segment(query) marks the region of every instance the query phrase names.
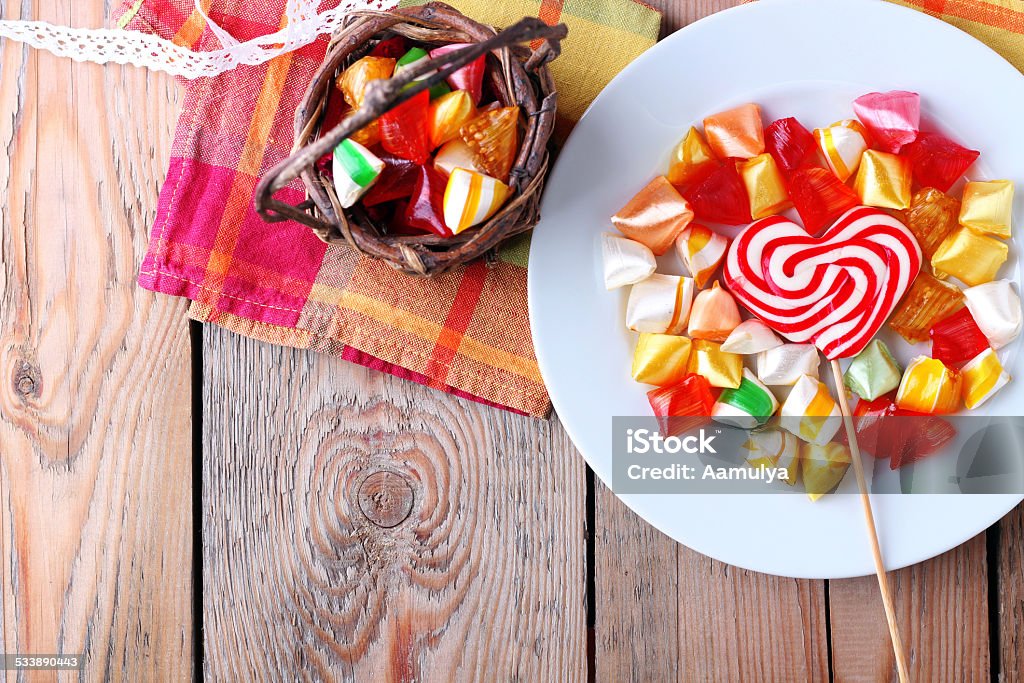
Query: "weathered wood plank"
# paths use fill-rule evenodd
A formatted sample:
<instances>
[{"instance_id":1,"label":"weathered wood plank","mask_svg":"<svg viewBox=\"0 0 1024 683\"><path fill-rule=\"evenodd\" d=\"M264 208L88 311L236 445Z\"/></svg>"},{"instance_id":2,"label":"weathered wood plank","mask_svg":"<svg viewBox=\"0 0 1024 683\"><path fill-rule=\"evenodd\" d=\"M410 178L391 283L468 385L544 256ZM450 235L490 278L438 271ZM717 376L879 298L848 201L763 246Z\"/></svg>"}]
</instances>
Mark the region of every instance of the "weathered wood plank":
<instances>
[{"instance_id":1,"label":"weathered wood plank","mask_svg":"<svg viewBox=\"0 0 1024 683\"><path fill-rule=\"evenodd\" d=\"M208 678L219 680L250 680L269 670L283 678L310 677L343 680L580 680L586 676L584 467L558 423L513 416L313 353L273 347L235 336L211 326L204 329L204 622Z\"/></svg>"},{"instance_id":2,"label":"weathered wood plank","mask_svg":"<svg viewBox=\"0 0 1024 683\"><path fill-rule=\"evenodd\" d=\"M190 346L184 303L147 295L134 283L169 155L178 91L172 79L127 68L75 64L5 41L0 59L0 187L4 196L0 240L0 652L87 654L83 680L189 680L192 671L191 486ZM4 18L32 18L84 26L104 25L104 3L43 0L5 4Z\"/></svg>"},{"instance_id":3,"label":"weathered wood plank","mask_svg":"<svg viewBox=\"0 0 1024 683\"><path fill-rule=\"evenodd\" d=\"M998 528L998 557L992 557L989 561L998 563L998 606L992 606L998 609L998 634L1000 649L999 671L1003 681L1024 681L1024 505L1019 505L1001 521Z\"/></svg>"}]
</instances>

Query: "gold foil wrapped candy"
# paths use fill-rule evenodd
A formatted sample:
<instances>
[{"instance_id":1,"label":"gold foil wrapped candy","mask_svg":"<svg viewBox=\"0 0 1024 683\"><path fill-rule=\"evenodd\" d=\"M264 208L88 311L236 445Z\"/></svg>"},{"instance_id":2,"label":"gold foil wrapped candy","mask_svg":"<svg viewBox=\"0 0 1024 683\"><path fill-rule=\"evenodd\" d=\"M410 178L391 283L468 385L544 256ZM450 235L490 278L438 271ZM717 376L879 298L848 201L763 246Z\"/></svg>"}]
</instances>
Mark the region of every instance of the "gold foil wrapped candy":
<instances>
[{"instance_id":1,"label":"gold foil wrapped candy","mask_svg":"<svg viewBox=\"0 0 1024 683\"><path fill-rule=\"evenodd\" d=\"M1006 243L976 232L970 228L961 227L946 238L936 251L931 260L932 267L938 272L954 276L969 286L974 286L993 280L999 269L1008 257L1008 247Z\"/></svg>"},{"instance_id":2,"label":"gold foil wrapped candy","mask_svg":"<svg viewBox=\"0 0 1024 683\"><path fill-rule=\"evenodd\" d=\"M816 501L839 485L852 462L851 454L847 447L840 443L834 442L825 445L805 444L801 456L801 474L806 492L811 501Z\"/></svg>"},{"instance_id":3,"label":"gold foil wrapped candy","mask_svg":"<svg viewBox=\"0 0 1024 683\"><path fill-rule=\"evenodd\" d=\"M894 209L906 209L911 203L911 164L906 158L891 154L874 150L867 150L863 154L854 184L854 189L860 197L862 203L869 206Z\"/></svg>"},{"instance_id":4,"label":"gold foil wrapped candy","mask_svg":"<svg viewBox=\"0 0 1024 683\"><path fill-rule=\"evenodd\" d=\"M602 250L605 289L610 290L623 286L637 283L653 274L657 266L654 255L645 245L611 233L602 233Z\"/></svg>"},{"instance_id":5,"label":"gold foil wrapped candy","mask_svg":"<svg viewBox=\"0 0 1024 683\"><path fill-rule=\"evenodd\" d=\"M716 160L710 147L701 134L695 127L691 127L684 139L679 142L672 152L667 178L676 187L683 187L701 178L708 170L716 165Z\"/></svg>"},{"instance_id":6,"label":"gold foil wrapped candy","mask_svg":"<svg viewBox=\"0 0 1024 683\"><path fill-rule=\"evenodd\" d=\"M627 237L646 245L656 255L662 255L670 248L677 237L693 219L693 212L687 202L664 176L658 176L636 195L618 212L610 219L615 227Z\"/></svg>"},{"instance_id":7,"label":"gold foil wrapped candy","mask_svg":"<svg viewBox=\"0 0 1024 683\"><path fill-rule=\"evenodd\" d=\"M743 365L741 356L721 351L720 344L706 340L693 340L690 355L687 372L698 374L706 378L712 386L727 388L739 388L743 375Z\"/></svg>"},{"instance_id":8,"label":"gold foil wrapped candy","mask_svg":"<svg viewBox=\"0 0 1024 683\"><path fill-rule=\"evenodd\" d=\"M1011 222L1014 192L1014 182L1007 180L994 180L983 182L968 182L964 189L959 222L980 232L1004 238L1011 237Z\"/></svg>"},{"instance_id":9,"label":"gold foil wrapped candy","mask_svg":"<svg viewBox=\"0 0 1024 683\"><path fill-rule=\"evenodd\" d=\"M728 239L703 225L692 223L677 238L675 244L677 253L686 266L687 270L694 279L698 288L702 288L714 274L725 255L728 245Z\"/></svg>"},{"instance_id":10,"label":"gold foil wrapped candy","mask_svg":"<svg viewBox=\"0 0 1024 683\"><path fill-rule=\"evenodd\" d=\"M724 341L728 336L740 323L740 314L735 300L730 293L723 289L715 282L712 288L698 293L691 308L688 326L688 334L695 339L703 339L720 342Z\"/></svg>"},{"instance_id":11,"label":"gold foil wrapped candy","mask_svg":"<svg viewBox=\"0 0 1024 683\"><path fill-rule=\"evenodd\" d=\"M954 285L942 282L925 272L921 272L916 279L894 312L888 324L891 328L912 344L929 340L929 331L934 324L960 309L963 305L964 296L961 290Z\"/></svg>"},{"instance_id":12,"label":"gold foil wrapped candy","mask_svg":"<svg viewBox=\"0 0 1024 683\"><path fill-rule=\"evenodd\" d=\"M771 154L765 153L737 163L737 168L746 188L750 206L751 215L754 220L777 214L792 206L784 180L774 159Z\"/></svg>"},{"instance_id":13,"label":"gold foil wrapped candy","mask_svg":"<svg viewBox=\"0 0 1024 683\"><path fill-rule=\"evenodd\" d=\"M634 354L631 373L634 380L641 383L659 386L664 386L678 382L687 374L687 365L691 350L691 341L687 337L653 333L641 333Z\"/></svg>"},{"instance_id":14,"label":"gold foil wrapped candy","mask_svg":"<svg viewBox=\"0 0 1024 683\"><path fill-rule=\"evenodd\" d=\"M626 321L628 328L635 331L671 334L681 334L686 328L691 306L694 288L692 279L680 276L665 275L656 273L632 286L627 304Z\"/></svg>"},{"instance_id":15,"label":"gold foil wrapped candy","mask_svg":"<svg viewBox=\"0 0 1024 683\"><path fill-rule=\"evenodd\" d=\"M760 108L757 104L749 103L705 118L703 122L705 135L714 154L721 159L733 158L745 159L757 156L765 151L765 147Z\"/></svg>"}]
</instances>

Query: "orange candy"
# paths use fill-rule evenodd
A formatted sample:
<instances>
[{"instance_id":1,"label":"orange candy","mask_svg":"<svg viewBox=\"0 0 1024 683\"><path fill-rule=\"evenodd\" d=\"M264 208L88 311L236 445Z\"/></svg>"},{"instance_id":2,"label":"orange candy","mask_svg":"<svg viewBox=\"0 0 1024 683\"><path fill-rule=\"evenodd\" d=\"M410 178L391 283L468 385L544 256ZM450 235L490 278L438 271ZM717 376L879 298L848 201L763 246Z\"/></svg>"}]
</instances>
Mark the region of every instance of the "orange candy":
<instances>
[{"instance_id":1,"label":"orange candy","mask_svg":"<svg viewBox=\"0 0 1024 683\"><path fill-rule=\"evenodd\" d=\"M760 109L758 105L750 103L704 118L704 133L712 150L719 159L731 158L747 159L760 155L765 151L765 146Z\"/></svg>"},{"instance_id":2,"label":"orange candy","mask_svg":"<svg viewBox=\"0 0 1024 683\"><path fill-rule=\"evenodd\" d=\"M658 176L639 192L618 212L610 220L624 236L648 246L655 255L664 254L672 245L677 236L683 231L693 218L693 212L689 204L668 180L665 176Z\"/></svg>"},{"instance_id":3,"label":"orange candy","mask_svg":"<svg viewBox=\"0 0 1024 683\"><path fill-rule=\"evenodd\" d=\"M430 103L429 118L429 132L431 148L435 149L445 143L459 137L461 128L475 115L475 109L470 92L463 90L455 90L437 98Z\"/></svg>"},{"instance_id":4,"label":"orange candy","mask_svg":"<svg viewBox=\"0 0 1024 683\"><path fill-rule=\"evenodd\" d=\"M367 85L370 81L390 78L394 72L396 60L391 58L368 56L356 61L339 76L336 83L341 91L345 101L352 107L356 109L362 106Z\"/></svg>"},{"instance_id":5,"label":"orange candy","mask_svg":"<svg viewBox=\"0 0 1024 683\"><path fill-rule=\"evenodd\" d=\"M940 281L922 270L894 312L889 322L890 327L911 344L929 340L929 330L939 321L960 309L964 304L964 295L958 287Z\"/></svg>"},{"instance_id":6,"label":"orange candy","mask_svg":"<svg viewBox=\"0 0 1024 683\"><path fill-rule=\"evenodd\" d=\"M518 130L519 110L518 106L499 108L483 112L462 126L460 133L463 140L473 151L476 164L484 170L486 174L507 183L518 149Z\"/></svg>"}]
</instances>

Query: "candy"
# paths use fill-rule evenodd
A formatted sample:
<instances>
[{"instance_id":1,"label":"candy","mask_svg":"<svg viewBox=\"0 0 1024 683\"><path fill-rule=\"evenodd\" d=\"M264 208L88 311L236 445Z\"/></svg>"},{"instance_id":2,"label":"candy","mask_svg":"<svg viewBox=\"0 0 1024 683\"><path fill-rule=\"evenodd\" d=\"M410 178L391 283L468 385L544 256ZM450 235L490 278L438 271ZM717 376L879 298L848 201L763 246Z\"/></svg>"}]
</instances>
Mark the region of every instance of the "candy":
<instances>
[{"instance_id":1,"label":"candy","mask_svg":"<svg viewBox=\"0 0 1024 683\"><path fill-rule=\"evenodd\" d=\"M961 374L950 369L939 360L918 355L907 367L897 392L896 403L898 408L924 414L944 414L954 412L959 406L961 395Z\"/></svg>"},{"instance_id":2,"label":"candy","mask_svg":"<svg viewBox=\"0 0 1024 683\"><path fill-rule=\"evenodd\" d=\"M969 286L974 286L993 280L999 269L1008 257L1008 245L998 240L978 233L967 227L961 227L946 238L940 245L931 259L932 266L935 271L956 277Z\"/></svg>"},{"instance_id":3,"label":"candy","mask_svg":"<svg viewBox=\"0 0 1024 683\"><path fill-rule=\"evenodd\" d=\"M723 271L724 282L740 303L789 341L814 343L830 360L856 355L872 338L912 283L920 268L921 254L914 238L900 222L885 212L867 207L859 207L846 213L820 237L812 237L797 225L779 216L757 221L739 234L730 245Z\"/></svg>"},{"instance_id":4,"label":"candy","mask_svg":"<svg viewBox=\"0 0 1024 683\"><path fill-rule=\"evenodd\" d=\"M909 208L901 214L901 219L917 240L925 258L930 260L943 240L958 227L958 216L961 202L937 189L928 186L913 195Z\"/></svg>"},{"instance_id":5,"label":"candy","mask_svg":"<svg viewBox=\"0 0 1024 683\"><path fill-rule=\"evenodd\" d=\"M426 163L431 150L428 128L429 100L427 93L423 91L391 109L379 117L381 143L386 151L419 164Z\"/></svg>"},{"instance_id":6,"label":"candy","mask_svg":"<svg viewBox=\"0 0 1024 683\"><path fill-rule=\"evenodd\" d=\"M911 168L908 160L902 157L874 150L866 150L863 155L854 183L854 188L863 204L884 208L905 209L911 204Z\"/></svg>"},{"instance_id":7,"label":"candy","mask_svg":"<svg viewBox=\"0 0 1024 683\"><path fill-rule=\"evenodd\" d=\"M678 383L648 392L648 399L654 413L658 418L660 433L664 436L676 435L690 430L705 423L712 412L714 405L714 398L707 380L697 374L688 374Z\"/></svg>"},{"instance_id":8,"label":"candy","mask_svg":"<svg viewBox=\"0 0 1024 683\"><path fill-rule=\"evenodd\" d=\"M718 343L706 340L693 340L690 357L688 364L688 371L706 377L711 385L717 387L734 388L739 387L744 370L741 356L722 352Z\"/></svg>"},{"instance_id":9,"label":"candy","mask_svg":"<svg viewBox=\"0 0 1024 683\"><path fill-rule=\"evenodd\" d=\"M393 200L408 197L412 194L417 180L420 174L418 166L411 161L380 151L379 157L384 163L384 168L378 179L362 199L363 206L369 207Z\"/></svg>"},{"instance_id":10,"label":"candy","mask_svg":"<svg viewBox=\"0 0 1024 683\"><path fill-rule=\"evenodd\" d=\"M658 176L633 197L630 201L611 218L613 225L626 236L649 247L655 255L662 255L670 248L677 237L693 218L693 212L687 202L664 176Z\"/></svg>"},{"instance_id":11,"label":"candy","mask_svg":"<svg viewBox=\"0 0 1024 683\"><path fill-rule=\"evenodd\" d=\"M645 245L611 233L602 233L602 245L604 280L606 289L610 290L627 285L634 284L650 276L655 270L657 265L653 254Z\"/></svg>"},{"instance_id":12,"label":"candy","mask_svg":"<svg viewBox=\"0 0 1024 683\"><path fill-rule=\"evenodd\" d=\"M780 410L780 423L782 427L801 439L822 446L832 440L841 425L842 413L826 386L814 377L803 375L797 381Z\"/></svg>"},{"instance_id":13,"label":"candy","mask_svg":"<svg viewBox=\"0 0 1024 683\"><path fill-rule=\"evenodd\" d=\"M766 150L770 153L783 173L788 175L805 165L813 162L817 150L814 136L794 118L783 118L775 121L765 129L764 134Z\"/></svg>"},{"instance_id":14,"label":"candy","mask_svg":"<svg viewBox=\"0 0 1024 683\"><path fill-rule=\"evenodd\" d=\"M928 332L934 324L962 306L964 297L960 289L953 285L941 282L929 274L922 272L913 283L906 296L895 311L889 322L891 328L912 344L925 341L929 338Z\"/></svg>"},{"instance_id":15,"label":"candy","mask_svg":"<svg viewBox=\"0 0 1024 683\"><path fill-rule=\"evenodd\" d=\"M767 385L786 386L791 386L798 382L802 376L807 375L817 377L820 360L816 347L809 344L783 344L758 353L756 362L758 379Z\"/></svg>"},{"instance_id":16,"label":"candy","mask_svg":"<svg viewBox=\"0 0 1024 683\"><path fill-rule=\"evenodd\" d=\"M875 339L853 358L844 375L844 385L864 400L871 401L898 388L902 377L902 369L896 361L883 341Z\"/></svg>"},{"instance_id":17,"label":"candy","mask_svg":"<svg viewBox=\"0 0 1024 683\"><path fill-rule=\"evenodd\" d=\"M861 448L880 459L890 458L890 469L895 470L905 464L909 464L941 450L943 446L956 436L956 429L944 419L898 408L889 397L881 397L872 402L859 401L854 411L858 442Z\"/></svg>"},{"instance_id":18,"label":"candy","mask_svg":"<svg viewBox=\"0 0 1024 683\"><path fill-rule=\"evenodd\" d=\"M840 443L833 442L821 445L811 443L804 445L801 455L801 475L806 493L813 503L838 486L843 479L852 461L852 457L848 448Z\"/></svg>"},{"instance_id":19,"label":"candy","mask_svg":"<svg viewBox=\"0 0 1024 683\"><path fill-rule=\"evenodd\" d=\"M396 76L416 64L429 59L428 53L423 48L417 47L413 47L400 58L397 61L394 72ZM441 82L430 87L428 91L430 99L434 99L451 91L447 83ZM428 72L416 78L415 81L421 81L429 77L434 72Z\"/></svg>"},{"instance_id":20,"label":"candy","mask_svg":"<svg viewBox=\"0 0 1024 683\"><path fill-rule=\"evenodd\" d=\"M859 198L855 192L842 182L829 170L822 168L799 169L791 176L789 186L790 196L808 233L817 234L837 217L860 204Z\"/></svg>"},{"instance_id":21,"label":"candy","mask_svg":"<svg viewBox=\"0 0 1024 683\"><path fill-rule=\"evenodd\" d=\"M479 224L493 216L512 192L509 187L495 178L461 168L455 168L449 176L443 198L443 212L445 224L456 234L468 228Z\"/></svg>"},{"instance_id":22,"label":"candy","mask_svg":"<svg viewBox=\"0 0 1024 683\"><path fill-rule=\"evenodd\" d=\"M968 149L937 133L921 133L914 142L904 148L903 153L911 162L913 169L913 178L920 187L933 187L945 193L961 177L980 155L978 151Z\"/></svg>"},{"instance_id":23,"label":"candy","mask_svg":"<svg viewBox=\"0 0 1024 683\"><path fill-rule=\"evenodd\" d=\"M748 452L746 459L747 463L753 467L771 467L787 470L787 476L779 479L790 485L795 485L799 477L799 465L800 443L798 439L786 431L774 428L769 428L751 432L744 446Z\"/></svg>"},{"instance_id":24,"label":"candy","mask_svg":"<svg viewBox=\"0 0 1024 683\"><path fill-rule=\"evenodd\" d=\"M640 332L650 332L672 334L680 334L686 329L694 288L692 279L686 277L660 274L656 273L632 286L627 302L626 323L629 329Z\"/></svg>"},{"instance_id":25,"label":"candy","mask_svg":"<svg viewBox=\"0 0 1024 683\"><path fill-rule=\"evenodd\" d=\"M336 80L337 87L341 90L344 100L354 109L360 108L364 100L367 84L374 80L390 78L395 70L396 60L391 58L372 56L367 56L358 60L348 67Z\"/></svg>"},{"instance_id":26,"label":"candy","mask_svg":"<svg viewBox=\"0 0 1024 683\"><path fill-rule=\"evenodd\" d=\"M343 208L351 207L376 182L384 168L384 162L362 145L349 139L345 139L335 149L333 157L333 181L339 202Z\"/></svg>"},{"instance_id":27,"label":"candy","mask_svg":"<svg viewBox=\"0 0 1024 683\"><path fill-rule=\"evenodd\" d=\"M966 289L963 293L967 307L971 312L978 326L986 336L993 348L998 349L1008 344L1019 336L1022 328L1022 317L1021 300L1008 280L999 280Z\"/></svg>"},{"instance_id":28,"label":"candy","mask_svg":"<svg viewBox=\"0 0 1024 683\"><path fill-rule=\"evenodd\" d=\"M1008 180L996 180L984 182L968 182L963 193L959 222L980 232L1004 238L1011 237L1011 220L1013 207L1014 183Z\"/></svg>"},{"instance_id":29,"label":"candy","mask_svg":"<svg viewBox=\"0 0 1024 683\"><path fill-rule=\"evenodd\" d=\"M728 388L722 391L712 410L712 420L743 429L752 429L765 424L778 408L778 402L770 390L761 383L748 369L743 369L740 383L734 388Z\"/></svg>"},{"instance_id":30,"label":"candy","mask_svg":"<svg viewBox=\"0 0 1024 683\"><path fill-rule=\"evenodd\" d=\"M350 139L367 147L373 147L381 143L380 120L375 118L374 120L348 137Z\"/></svg>"},{"instance_id":31,"label":"candy","mask_svg":"<svg viewBox=\"0 0 1024 683\"><path fill-rule=\"evenodd\" d=\"M486 54L481 56L449 75L446 80L453 90L463 90L469 93L475 106L482 98ZM469 46L468 44L453 43L433 49L429 53L431 58L438 58L450 52Z\"/></svg>"},{"instance_id":32,"label":"candy","mask_svg":"<svg viewBox=\"0 0 1024 683\"><path fill-rule=\"evenodd\" d=\"M759 353L779 346L783 343L773 331L761 321L756 319L751 319L743 322L732 331L722 345L722 350L727 352L747 355Z\"/></svg>"},{"instance_id":33,"label":"candy","mask_svg":"<svg viewBox=\"0 0 1024 683\"><path fill-rule=\"evenodd\" d=\"M703 339L721 342L725 340L728 336L741 322L740 315L734 298L715 281L712 288L698 293L692 305L688 325L688 334L695 339Z\"/></svg>"},{"instance_id":34,"label":"candy","mask_svg":"<svg viewBox=\"0 0 1024 683\"><path fill-rule=\"evenodd\" d=\"M703 122L705 134L712 150L719 159L733 158L744 159L753 157L763 153L765 148L760 109L758 105L750 103L705 118Z\"/></svg>"},{"instance_id":35,"label":"candy","mask_svg":"<svg viewBox=\"0 0 1024 683\"><path fill-rule=\"evenodd\" d=\"M447 221L446 212L448 187L450 184L441 173L429 166L421 166L412 194L405 212L405 221L407 225L434 233L446 238L453 234L454 228Z\"/></svg>"},{"instance_id":36,"label":"candy","mask_svg":"<svg viewBox=\"0 0 1024 683\"><path fill-rule=\"evenodd\" d=\"M485 170L487 174L507 183L517 153L518 139L519 106L512 106L483 111L463 126L461 130L461 138L474 152L476 164Z\"/></svg>"},{"instance_id":37,"label":"candy","mask_svg":"<svg viewBox=\"0 0 1024 683\"><path fill-rule=\"evenodd\" d=\"M462 126L470 120L475 114L475 107L469 94L463 90L458 90L442 95L430 103L429 121L429 130L430 144L432 149L459 137Z\"/></svg>"},{"instance_id":38,"label":"candy","mask_svg":"<svg viewBox=\"0 0 1024 683\"><path fill-rule=\"evenodd\" d=\"M865 137L859 124L855 126L853 121L848 120L835 123L827 128L816 129L813 134L829 167L838 178L844 182L857 170L863 154L868 147Z\"/></svg>"},{"instance_id":39,"label":"candy","mask_svg":"<svg viewBox=\"0 0 1024 683\"><path fill-rule=\"evenodd\" d=\"M379 41L370 52L370 56L386 57L398 59L408 51L408 40L403 36L395 36L390 38Z\"/></svg>"},{"instance_id":40,"label":"candy","mask_svg":"<svg viewBox=\"0 0 1024 683\"><path fill-rule=\"evenodd\" d=\"M961 371L962 383L962 396L967 409L973 409L983 404L1011 380L1010 376L1003 368L995 351L990 348L986 348L963 367Z\"/></svg>"},{"instance_id":41,"label":"candy","mask_svg":"<svg viewBox=\"0 0 1024 683\"><path fill-rule=\"evenodd\" d=\"M709 146L700 133L695 127L691 127L687 134L677 145L672 152L667 177L670 182L677 187L683 187L705 176L716 167L717 163Z\"/></svg>"},{"instance_id":42,"label":"candy","mask_svg":"<svg viewBox=\"0 0 1024 683\"><path fill-rule=\"evenodd\" d=\"M920 98L917 93L902 91L892 91L884 93L869 93L854 100L853 107L858 118L867 128L877 147L885 152L899 153L904 145L914 142L918 134L920 123Z\"/></svg>"},{"instance_id":43,"label":"candy","mask_svg":"<svg viewBox=\"0 0 1024 683\"><path fill-rule=\"evenodd\" d=\"M969 309L961 308L960 310L934 324L929 332L932 342L932 357L941 361L949 367L954 367L973 358L989 347L989 341L976 323Z\"/></svg>"},{"instance_id":44,"label":"candy","mask_svg":"<svg viewBox=\"0 0 1024 683\"><path fill-rule=\"evenodd\" d=\"M438 151L434 159L434 166L445 175L450 175L455 168L461 168L483 174L483 169L476 165L473 152L460 138L445 143Z\"/></svg>"},{"instance_id":45,"label":"candy","mask_svg":"<svg viewBox=\"0 0 1024 683\"><path fill-rule=\"evenodd\" d=\"M676 251L690 274L695 280L697 288L702 288L711 278L725 255L729 240L723 236L700 224L690 223L677 238L675 242Z\"/></svg>"},{"instance_id":46,"label":"candy","mask_svg":"<svg viewBox=\"0 0 1024 683\"><path fill-rule=\"evenodd\" d=\"M683 194L692 206L694 214L700 219L728 225L739 225L751 222L750 206L745 185L737 172L735 164L727 163L720 166L702 180L686 188Z\"/></svg>"},{"instance_id":47,"label":"candy","mask_svg":"<svg viewBox=\"0 0 1024 683\"><path fill-rule=\"evenodd\" d=\"M769 154L765 153L737 163L737 169L745 185L752 218L758 219L779 213L792 205L785 186L785 182L773 157Z\"/></svg>"},{"instance_id":48,"label":"candy","mask_svg":"<svg viewBox=\"0 0 1024 683\"><path fill-rule=\"evenodd\" d=\"M685 376L691 349L691 340L681 336L652 333L641 333L634 352L631 374L635 381L658 386L664 386L678 382Z\"/></svg>"}]
</instances>

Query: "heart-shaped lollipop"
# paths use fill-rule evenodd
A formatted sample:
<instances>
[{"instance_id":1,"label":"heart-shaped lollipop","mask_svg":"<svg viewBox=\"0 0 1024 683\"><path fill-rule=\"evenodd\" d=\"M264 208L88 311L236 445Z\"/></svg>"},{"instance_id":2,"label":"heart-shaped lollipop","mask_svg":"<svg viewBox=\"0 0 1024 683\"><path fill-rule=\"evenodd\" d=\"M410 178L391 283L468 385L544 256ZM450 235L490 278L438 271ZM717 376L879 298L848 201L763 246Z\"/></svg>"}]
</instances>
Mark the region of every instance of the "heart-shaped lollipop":
<instances>
[{"instance_id":1,"label":"heart-shaped lollipop","mask_svg":"<svg viewBox=\"0 0 1024 683\"><path fill-rule=\"evenodd\" d=\"M812 342L831 360L855 355L863 349L884 323L916 277L921 267L921 251L913 236L902 223L887 213L871 207L857 207L847 212L819 237L812 237L800 226L780 216L763 219L751 224L730 245L723 272L725 284L743 305L766 324L792 342Z\"/></svg>"}]
</instances>

